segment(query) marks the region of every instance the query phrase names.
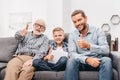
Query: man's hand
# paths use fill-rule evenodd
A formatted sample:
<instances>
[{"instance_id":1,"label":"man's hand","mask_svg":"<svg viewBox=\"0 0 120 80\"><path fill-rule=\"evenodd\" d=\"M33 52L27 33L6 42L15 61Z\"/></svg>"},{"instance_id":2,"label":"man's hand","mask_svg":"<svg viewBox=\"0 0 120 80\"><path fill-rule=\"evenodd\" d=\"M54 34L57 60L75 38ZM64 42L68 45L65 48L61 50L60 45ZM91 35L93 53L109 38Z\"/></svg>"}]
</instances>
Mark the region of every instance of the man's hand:
<instances>
[{"instance_id":1,"label":"man's hand","mask_svg":"<svg viewBox=\"0 0 120 80\"><path fill-rule=\"evenodd\" d=\"M78 46L81 48L85 48L90 49L90 44L86 41L83 39L83 35L81 33L80 38L78 41Z\"/></svg>"},{"instance_id":2,"label":"man's hand","mask_svg":"<svg viewBox=\"0 0 120 80\"><path fill-rule=\"evenodd\" d=\"M22 30L20 34L22 35L20 36L25 36L26 35L28 31L29 25L27 24L25 28Z\"/></svg>"},{"instance_id":3,"label":"man's hand","mask_svg":"<svg viewBox=\"0 0 120 80\"><path fill-rule=\"evenodd\" d=\"M51 60L55 57L50 53L51 54L49 54L44 57L44 61Z\"/></svg>"},{"instance_id":4,"label":"man's hand","mask_svg":"<svg viewBox=\"0 0 120 80\"><path fill-rule=\"evenodd\" d=\"M99 66L100 64L100 59L96 58L89 57L86 59L86 63L87 63L93 67L95 67L95 68Z\"/></svg>"},{"instance_id":5,"label":"man's hand","mask_svg":"<svg viewBox=\"0 0 120 80\"><path fill-rule=\"evenodd\" d=\"M31 59L29 60L24 63L22 68L24 69L25 68L29 66L32 66L33 59Z\"/></svg>"}]
</instances>

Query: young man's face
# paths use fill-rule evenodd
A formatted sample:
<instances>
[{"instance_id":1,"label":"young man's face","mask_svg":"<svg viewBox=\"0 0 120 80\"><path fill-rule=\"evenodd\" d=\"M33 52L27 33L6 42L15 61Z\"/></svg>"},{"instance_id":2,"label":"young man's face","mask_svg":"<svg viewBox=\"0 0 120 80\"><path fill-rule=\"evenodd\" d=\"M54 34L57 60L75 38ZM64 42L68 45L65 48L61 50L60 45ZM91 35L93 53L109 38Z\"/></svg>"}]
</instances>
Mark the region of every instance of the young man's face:
<instances>
[{"instance_id":1,"label":"young man's face","mask_svg":"<svg viewBox=\"0 0 120 80\"><path fill-rule=\"evenodd\" d=\"M62 31L56 31L53 33L53 37L56 43L58 44L62 44L62 42L64 39L64 32Z\"/></svg>"},{"instance_id":2,"label":"young man's face","mask_svg":"<svg viewBox=\"0 0 120 80\"><path fill-rule=\"evenodd\" d=\"M45 26L35 23L33 26L34 30L33 31L36 36L41 35L45 30Z\"/></svg>"},{"instance_id":3,"label":"young man's face","mask_svg":"<svg viewBox=\"0 0 120 80\"><path fill-rule=\"evenodd\" d=\"M85 28L85 26L87 22L87 17L83 17L82 14L78 13L80 14L76 14L75 16L72 16L72 20L75 26L80 32L84 30Z\"/></svg>"}]
</instances>

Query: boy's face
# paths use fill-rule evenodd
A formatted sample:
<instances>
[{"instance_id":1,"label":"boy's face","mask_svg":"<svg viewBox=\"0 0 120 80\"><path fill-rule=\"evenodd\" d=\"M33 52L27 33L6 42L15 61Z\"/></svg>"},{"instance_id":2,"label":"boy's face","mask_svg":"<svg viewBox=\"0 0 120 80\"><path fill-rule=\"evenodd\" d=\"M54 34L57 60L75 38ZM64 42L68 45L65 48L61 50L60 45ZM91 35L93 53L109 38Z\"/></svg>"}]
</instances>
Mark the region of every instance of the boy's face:
<instances>
[{"instance_id":1,"label":"boy's face","mask_svg":"<svg viewBox=\"0 0 120 80\"><path fill-rule=\"evenodd\" d=\"M56 31L53 33L53 37L56 43L58 44L62 44L62 40L63 41L65 37L64 36L64 32L62 31Z\"/></svg>"}]
</instances>

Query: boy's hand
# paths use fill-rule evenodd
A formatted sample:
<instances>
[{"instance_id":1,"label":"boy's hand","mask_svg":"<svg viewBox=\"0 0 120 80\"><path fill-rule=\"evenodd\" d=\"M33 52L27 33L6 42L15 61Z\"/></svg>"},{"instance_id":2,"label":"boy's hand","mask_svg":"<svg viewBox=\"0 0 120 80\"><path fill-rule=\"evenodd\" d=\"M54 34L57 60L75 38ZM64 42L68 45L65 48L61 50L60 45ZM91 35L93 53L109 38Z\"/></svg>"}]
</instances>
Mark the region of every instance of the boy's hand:
<instances>
[{"instance_id":1,"label":"boy's hand","mask_svg":"<svg viewBox=\"0 0 120 80\"><path fill-rule=\"evenodd\" d=\"M85 48L90 49L90 44L86 41L83 39L83 35L81 33L80 38L78 41L78 46L81 48Z\"/></svg>"},{"instance_id":2,"label":"boy's hand","mask_svg":"<svg viewBox=\"0 0 120 80\"><path fill-rule=\"evenodd\" d=\"M54 57L51 53L49 54L48 55L44 57L44 61L50 60L49 61L53 59Z\"/></svg>"},{"instance_id":3,"label":"boy's hand","mask_svg":"<svg viewBox=\"0 0 120 80\"><path fill-rule=\"evenodd\" d=\"M27 34L29 25L27 24L25 28L22 30L20 34L22 35L20 36L25 36Z\"/></svg>"}]
</instances>

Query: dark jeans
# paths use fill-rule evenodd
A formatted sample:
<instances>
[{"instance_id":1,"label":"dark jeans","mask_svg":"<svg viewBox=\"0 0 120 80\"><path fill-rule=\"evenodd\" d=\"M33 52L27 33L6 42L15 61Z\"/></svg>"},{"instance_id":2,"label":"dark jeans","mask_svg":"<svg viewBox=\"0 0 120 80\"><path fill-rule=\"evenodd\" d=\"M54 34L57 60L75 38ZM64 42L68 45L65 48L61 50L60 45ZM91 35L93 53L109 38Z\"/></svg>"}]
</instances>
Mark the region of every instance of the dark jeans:
<instances>
[{"instance_id":1,"label":"dark jeans","mask_svg":"<svg viewBox=\"0 0 120 80\"><path fill-rule=\"evenodd\" d=\"M49 71L60 71L65 70L67 61L68 59L68 58L64 56L60 58L56 64L47 62L48 61L44 61L41 59L37 59L33 60L33 65L37 71L41 70L42 71L46 70Z\"/></svg>"}]
</instances>

